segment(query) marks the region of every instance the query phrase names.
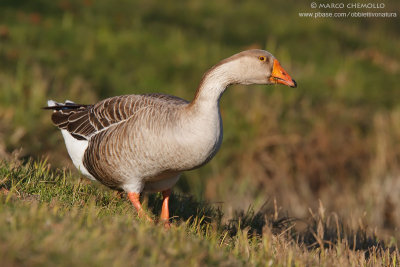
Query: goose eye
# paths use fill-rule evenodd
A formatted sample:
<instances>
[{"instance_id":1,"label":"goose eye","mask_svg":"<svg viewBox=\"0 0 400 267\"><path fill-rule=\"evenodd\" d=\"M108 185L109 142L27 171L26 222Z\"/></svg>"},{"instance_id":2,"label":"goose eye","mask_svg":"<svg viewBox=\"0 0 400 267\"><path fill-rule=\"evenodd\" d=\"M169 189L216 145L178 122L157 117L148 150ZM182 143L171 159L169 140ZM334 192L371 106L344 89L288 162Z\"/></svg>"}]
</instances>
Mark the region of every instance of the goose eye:
<instances>
[{"instance_id":1,"label":"goose eye","mask_svg":"<svg viewBox=\"0 0 400 267\"><path fill-rule=\"evenodd\" d=\"M266 61L266 57L264 56L259 56L259 60L262 61L266 62L264 61Z\"/></svg>"}]
</instances>

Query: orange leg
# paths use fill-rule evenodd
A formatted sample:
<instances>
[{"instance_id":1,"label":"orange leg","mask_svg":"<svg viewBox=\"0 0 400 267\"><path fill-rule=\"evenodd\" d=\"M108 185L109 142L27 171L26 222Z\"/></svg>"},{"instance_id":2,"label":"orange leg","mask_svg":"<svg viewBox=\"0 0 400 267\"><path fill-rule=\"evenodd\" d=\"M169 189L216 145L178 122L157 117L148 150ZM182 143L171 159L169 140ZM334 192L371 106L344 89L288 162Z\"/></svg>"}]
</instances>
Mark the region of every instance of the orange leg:
<instances>
[{"instance_id":1,"label":"orange leg","mask_svg":"<svg viewBox=\"0 0 400 267\"><path fill-rule=\"evenodd\" d=\"M165 229L166 228L170 228L169 215L169 198L171 193L171 189L166 189L168 190L162 191L163 199L162 209L160 218L162 222L164 222Z\"/></svg>"},{"instance_id":2,"label":"orange leg","mask_svg":"<svg viewBox=\"0 0 400 267\"><path fill-rule=\"evenodd\" d=\"M153 220L147 215L143 209L139 199L140 195L139 193L129 192L128 195L129 200L131 201L133 205L136 209L140 218L144 218L150 222L153 222Z\"/></svg>"}]
</instances>

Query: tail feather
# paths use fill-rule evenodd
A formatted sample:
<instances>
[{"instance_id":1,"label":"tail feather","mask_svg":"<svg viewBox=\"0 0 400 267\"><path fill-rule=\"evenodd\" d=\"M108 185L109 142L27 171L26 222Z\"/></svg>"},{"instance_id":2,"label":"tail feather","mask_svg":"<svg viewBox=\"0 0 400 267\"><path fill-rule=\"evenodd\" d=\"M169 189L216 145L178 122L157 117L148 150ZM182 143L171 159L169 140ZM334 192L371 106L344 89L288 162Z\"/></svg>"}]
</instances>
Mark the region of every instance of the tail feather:
<instances>
[{"instance_id":1,"label":"tail feather","mask_svg":"<svg viewBox=\"0 0 400 267\"><path fill-rule=\"evenodd\" d=\"M53 100L48 100L47 103L48 108L49 107L53 107L54 106L60 105L60 103L58 103Z\"/></svg>"},{"instance_id":2,"label":"tail feather","mask_svg":"<svg viewBox=\"0 0 400 267\"><path fill-rule=\"evenodd\" d=\"M53 110L52 116L52 120L55 125L62 129L66 129L68 126L71 116L85 112L85 110L91 105L87 105L77 104L69 100L66 100L65 103L60 103L52 100L48 100L47 102L48 106L47 107L43 107L43 109L49 110Z\"/></svg>"},{"instance_id":3,"label":"tail feather","mask_svg":"<svg viewBox=\"0 0 400 267\"><path fill-rule=\"evenodd\" d=\"M58 111L61 110L74 110L84 107L91 106L89 105L81 104L77 104L69 100L66 100L65 103L60 103L52 100L48 100L47 103L47 107L43 107L43 109L50 110Z\"/></svg>"}]
</instances>

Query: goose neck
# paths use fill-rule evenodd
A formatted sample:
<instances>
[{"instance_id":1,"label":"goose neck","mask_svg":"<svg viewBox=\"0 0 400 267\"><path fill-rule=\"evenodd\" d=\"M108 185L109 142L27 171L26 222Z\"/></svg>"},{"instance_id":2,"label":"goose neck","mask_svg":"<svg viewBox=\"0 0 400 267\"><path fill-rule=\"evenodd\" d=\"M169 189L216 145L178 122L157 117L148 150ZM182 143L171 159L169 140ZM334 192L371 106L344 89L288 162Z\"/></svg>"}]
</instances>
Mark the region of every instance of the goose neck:
<instances>
[{"instance_id":1,"label":"goose neck","mask_svg":"<svg viewBox=\"0 0 400 267\"><path fill-rule=\"evenodd\" d=\"M217 65L215 66L207 72L205 74L197 90L194 98L191 104L195 106L202 105L210 106L214 106L219 104L219 100L222 95L227 87L231 84L236 83L230 70L229 64L225 64Z\"/></svg>"}]
</instances>

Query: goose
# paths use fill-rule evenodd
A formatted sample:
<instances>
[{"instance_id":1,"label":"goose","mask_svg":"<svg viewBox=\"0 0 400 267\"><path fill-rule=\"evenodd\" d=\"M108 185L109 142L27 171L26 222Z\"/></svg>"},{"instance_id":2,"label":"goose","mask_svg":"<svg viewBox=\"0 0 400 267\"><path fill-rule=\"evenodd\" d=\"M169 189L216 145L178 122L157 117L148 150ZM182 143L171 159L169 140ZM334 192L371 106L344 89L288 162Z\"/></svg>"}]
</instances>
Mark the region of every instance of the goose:
<instances>
[{"instance_id":1,"label":"goose","mask_svg":"<svg viewBox=\"0 0 400 267\"><path fill-rule=\"evenodd\" d=\"M221 96L230 84L281 84L297 88L296 83L284 69L273 55L267 51L254 49L243 51L221 61L206 72L203 77L191 102L178 97L160 93L124 95L108 98L93 105L77 104L68 100L61 104L49 99L45 109L53 110L51 120L60 129L69 155L75 167L85 176L113 189L124 191L135 208L139 217L152 221L143 209L139 199L141 192L161 192L163 197L160 219L169 228L169 198L172 188L177 182L182 172L201 167L213 158L221 146L223 130L219 104Z\"/></svg>"}]
</instances>

